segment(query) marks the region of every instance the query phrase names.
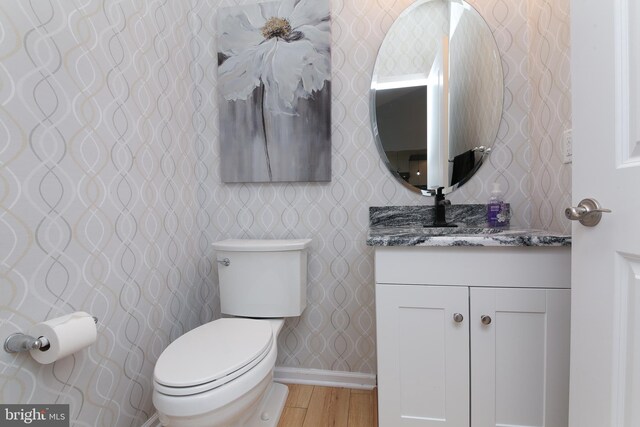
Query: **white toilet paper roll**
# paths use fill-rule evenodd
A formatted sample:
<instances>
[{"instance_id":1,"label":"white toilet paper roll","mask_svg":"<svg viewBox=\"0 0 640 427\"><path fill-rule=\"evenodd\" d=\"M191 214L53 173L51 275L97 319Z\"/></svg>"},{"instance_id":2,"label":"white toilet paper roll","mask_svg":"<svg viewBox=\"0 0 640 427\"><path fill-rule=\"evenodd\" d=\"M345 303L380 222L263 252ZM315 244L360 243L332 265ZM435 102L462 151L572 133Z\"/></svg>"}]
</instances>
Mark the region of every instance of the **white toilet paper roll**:
<instances>
[{"instance_id":1,"label":"white toilet paper roll","mask_svg":"<svg viewBox=\"0 0 640 427\"><path fill-rule=\"evenodd\" d=\"M93 317L85 312L77 312L36 324L27 333L36 338L45 337L49 342L49 348L45 350L36 349L30 351L31 356L38 362L44 364L49 364L54 362L88 346L96 341L97 331Z\"/></svg>"}]
</instances>

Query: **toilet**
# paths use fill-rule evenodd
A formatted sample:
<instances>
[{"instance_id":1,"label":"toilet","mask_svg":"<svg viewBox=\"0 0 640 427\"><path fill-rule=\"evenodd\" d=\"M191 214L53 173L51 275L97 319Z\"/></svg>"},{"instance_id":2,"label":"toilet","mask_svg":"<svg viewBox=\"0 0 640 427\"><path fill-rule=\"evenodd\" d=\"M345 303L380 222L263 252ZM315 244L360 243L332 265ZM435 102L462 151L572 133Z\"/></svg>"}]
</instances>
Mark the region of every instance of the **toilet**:
<instances>
[{"instance_id":1,"label":"toilet","mask_svg":"<svg viewBox=\"0 0 640 427\"><path fill-rule=\"evenodd\" d=\"M307 252L312 239L278 240L243 240L233 239L213 243L218 264L221 310L223 314L233 316L216 320L191 330L171 343L160 356L155 366L153 383L154 387L152 399L162 425L181 427L273 427L277 426L288 392L287 386L273 382L273 372L277 355L277 338L286 317L300 316L306 306L307 268Z\"/></svg>"}]
</instances>

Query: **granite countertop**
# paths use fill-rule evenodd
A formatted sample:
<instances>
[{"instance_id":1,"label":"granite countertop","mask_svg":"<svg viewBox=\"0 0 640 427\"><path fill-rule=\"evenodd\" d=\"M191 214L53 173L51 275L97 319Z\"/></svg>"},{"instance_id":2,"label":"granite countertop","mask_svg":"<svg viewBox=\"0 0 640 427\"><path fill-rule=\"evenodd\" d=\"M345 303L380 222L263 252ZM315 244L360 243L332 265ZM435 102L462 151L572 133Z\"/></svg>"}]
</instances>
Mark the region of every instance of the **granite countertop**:
<instances>
[{"instance_id":1,"label":"granite countertop","mask_svg":"<svg viewBox=\"0 0 640 427\"><path fill-rule=\"evenodd\" d=\"M377 227L370 228L367 238L367 245L374 246L494 246L571 246L571 237L540 230L520 229L506 229L495 232L488 232L484 229L470 229L468 233L461 233L442 235L433 235L433 229L410 227Z\"/></svg>"},{"instance_id":2,"label":"granite countertop","mask_svg":"<svg viewBox=\"0 0 640 427\"><path fill-rule=\"evenodd\" d=\"M452 205L447 208L447 221L461 226L451 229L443 229L423 227L423 224L429 224L433 222L433 206L410 206L370 207L370 226L366 244L370 246L431 246L436 247L459 246L525 246L548 247L571 246L571 236L540 230L525 229L512 227L502 228L490 228L486 226L485 217L486 205Z\"/></svg>"}]
</instances>

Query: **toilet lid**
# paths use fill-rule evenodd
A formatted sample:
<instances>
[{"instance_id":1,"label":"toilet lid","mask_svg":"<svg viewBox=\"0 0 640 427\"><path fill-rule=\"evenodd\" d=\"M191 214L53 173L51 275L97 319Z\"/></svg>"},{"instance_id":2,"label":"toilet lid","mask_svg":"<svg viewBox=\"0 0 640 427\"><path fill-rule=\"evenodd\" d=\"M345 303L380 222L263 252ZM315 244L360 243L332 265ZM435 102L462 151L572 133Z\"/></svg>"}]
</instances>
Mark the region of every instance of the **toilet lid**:
<instances>
[{"instance_id":1,"label":"toilet lid","mask_svg":"<svg viewBox=\"0 0 640 427\"><path fill-rule=\"evenodd\" d=\"M157 361L154 372L154 379L158 384L168 387L192 387L213 382L234 373L259 358L263 357L269 350L273 341L272 327L268 321L251 319L226 318L214 321L201 326L181 336L167 347Z\"/></svg>"}]
</instances>

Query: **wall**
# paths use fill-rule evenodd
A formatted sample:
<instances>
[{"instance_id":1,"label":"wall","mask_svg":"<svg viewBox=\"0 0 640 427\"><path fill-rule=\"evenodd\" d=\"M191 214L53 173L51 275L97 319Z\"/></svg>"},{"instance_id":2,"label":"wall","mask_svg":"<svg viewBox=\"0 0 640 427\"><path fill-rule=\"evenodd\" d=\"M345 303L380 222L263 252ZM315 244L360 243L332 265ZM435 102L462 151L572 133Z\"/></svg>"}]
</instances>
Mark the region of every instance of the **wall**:
<instances>
[{"instance_id":1,"label":"wall","mask_svg":"<svg viewBox=\"0 0 640 427\"><path fill-rule=\"evenodd\" d=\"M529 0L529 20L528 24L531 89L530 131L532 140L531 173L531 191L533 203L532 227L567 233L571 233L571 224L563 215L564 208L571 206L571 164L562 164L562 138L564 130L571 129L570 37L570 21L569 0Z\"/></svg>"},{"instance_id":2,"label":"wall","mask_svg":"<svg viewBox=\"0 0 640 427\"><path fill-rule=\"evenodd\" d=\"M88 349L50 365L38 365L27 354L13 355L0 351L0 403L70 403L72 425L95 426L140 426L151 414L152 370L159 354L175 337L216 316L216 288L212 286L209 241L206 234L213 209L209 192L203 188L214 164L207 159L208 143L195 134L202 121L190 97L199 98L193 79L199 77L188 48L198 49L190 36L197 19L187 20L189 9L187 2L128 1L0 2L0 296L0 340L35 323L80 309L99 317L97 342Z\"/></svg>"},{"instance_id":3,"label":"wall","mask_svg":"<svg viewBox=\"0 0 640 427\"><path fill-rule=\"evenodd\" d=\"M375 326L372 249L364 245L369 206L431 203L405 189L390 176L380 161L370 132L368 91L375 58L385 33L394 20L412 1L358 1L332 0L333 178L330 184L221 185L217 176L211 192L217 209L212 221L213 238L236 237L314 237L311 255L308 308L300 319L289 319L280 337L278 364L286 366L375 373ZM529 50L541 45L529 38L534 22L544 23L545 13L537 15L532 7L534 0L477 0L471 2L488 22L500 49L505 81L505 107L494 151L486 165L472 180L450 197L454 203L486 203L493 182L500 182L515 212L514 225L566 230L566 225L556 214L554 223L542 220L545 209L557 212L561 209L551 194L561 194L566 198L570 190L566 169L549 159L541 162L548 171L561 171L548 179L532 168L533 158L540 165L539 157L533 154L558 150L558 140L539 126L540 113L532 110L532 82L542 82L535 77L530 81L531 62L539 63ZM204 13L204 24L198 34L202 45L207 44L209 54L200 56L198 60L208 79L202 79L202 93L215 93L215 26L215 19ZM562 104L566 115L567 70L565 42L559 54L566 62L548 64L550 69L560 69L562 91L539 95L538 99ZM209 119L203 133L213 144L214 164L219 163L215 98L204 104L203 113ZM549 0L541 10L551 7L563 17L554 28L561 35L568 34L567 8L552 6ZM207 0L210 8L248 3L252 0L225 1ZM541 184L552 187L554 192L540 192ZM555 52L556 45L546 44L548 52ZM540 31L544 38L549 36L549 31Z\"/></svg>"},{"instance_id":4,"label":"wall","mask_svg":"<svg viewBox=\"0 0 640 427\"><path fill-rule=\"evenodd\" d=\"M411 1L356 1L332 0L332 127L332 163L333 175L331 183L247 184L220 184L217 168L219 148L216 99L215 10L219 7L252 2L207 0L207 5L195 11L202 23L196 30L197 39L207 52L200 50L196 60L203 72L198 87L207 97L202 103L202 113L205 118L201 138L212 143L213 157L210 163L214 181L209 191L216 209L211 218L211 239L231 237L268 238L313 237L309 268L308 307L301 318L288 320L280 336L278 364L285 366L372 373L376 371L373 250L365 245L369 206L426 204L432 202L408 191L391 177L380 160L372 137L369 118L369 87L376 54L386 31L399 14ZM504 113L495 151L479 174L450 197L454 203L486 203L493 181L500 181L516 214L514 223L527 226L531 224L531 203L529 195L530 146L528 136L529 87L528 83L527 4L525 0L509 2L508 8L502 1L482 0L480 10L495 33L503 59L506 87Z\"/></svg>"},{"instance_id":5,"label":"wall","mask_svg":"<svg viewBox=\"0 0 640 427\"><path fill-rule=\"evenodd\" d=\"M387 28L411 0L332 0L333 32L332 183L220 184L216 95L215 10L245 1L195 0L183 2L95 1L82 2L0 2L0 133L0 179L0 261L0 337L72 310L86 310L100 318L98 342L86 351L49 366L36 365L29 357L0 354L0 402L71 402L73 424L91 426L140 425L151 412L151 372L156 359L168 343L186 331L219 315L216 277L210 242L227 237L312 237L307 310L301 318L288 320L279 341L279 365L375 373L375 324L372 249L364 245L370 206L432 203L408 191L390 177L379 159L370 130L368 94L374 59ZM505 78L505 109L494 153L479 174L450 197L454 203L485 203L493 181L500 181L516 214L514 224L526 226L537 222L544 197L532 201L532 152L543 146L529 139L531 93L529 79L528 1L475 0L475 4L492 28L501 52ZM566 181L548 180L564 192Z\"/></svg>"}]
</instances>

